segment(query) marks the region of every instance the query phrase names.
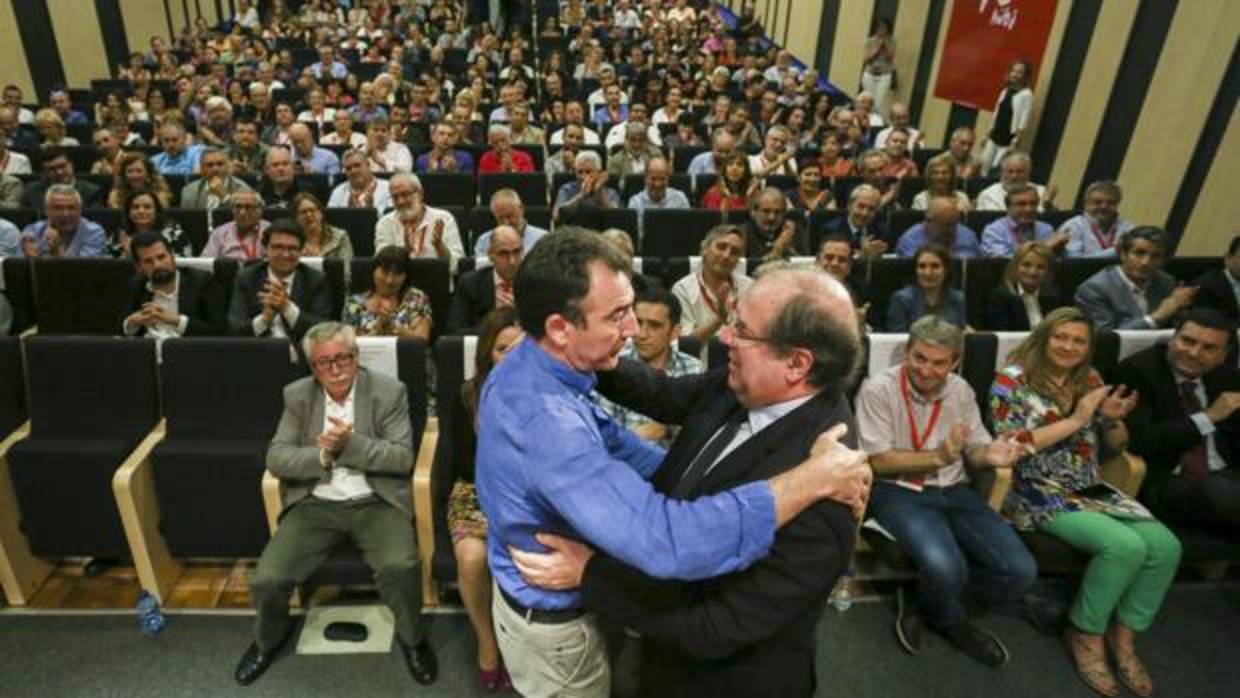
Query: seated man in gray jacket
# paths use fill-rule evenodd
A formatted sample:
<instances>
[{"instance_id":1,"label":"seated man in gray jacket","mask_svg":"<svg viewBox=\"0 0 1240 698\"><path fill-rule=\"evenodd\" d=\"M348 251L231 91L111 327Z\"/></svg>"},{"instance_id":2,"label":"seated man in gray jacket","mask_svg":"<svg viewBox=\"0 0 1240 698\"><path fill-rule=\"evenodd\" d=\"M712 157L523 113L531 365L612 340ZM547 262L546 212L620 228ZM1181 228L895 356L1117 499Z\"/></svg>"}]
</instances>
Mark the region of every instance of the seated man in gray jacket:
<instances>
[{"instance_id":1,"label":"seated man in gray jacket","mask_svg":"<svg viewBox=\"0 0 1240 698\"><path fill-rule=\"evenodd\" d=\"M1177 285L1175 279L1162 270L1169 247L1166 233L1157 227L1143 226L1132 230L1121 239L1119 246L1120 263L1103 269L1078 286L1075 295L1076 304L1090 316L1097 330L1144 330L1165 328L1171 325L1179 312L1190 305L1196 293L1196 287Z\"/></svg>"}]
</instances>

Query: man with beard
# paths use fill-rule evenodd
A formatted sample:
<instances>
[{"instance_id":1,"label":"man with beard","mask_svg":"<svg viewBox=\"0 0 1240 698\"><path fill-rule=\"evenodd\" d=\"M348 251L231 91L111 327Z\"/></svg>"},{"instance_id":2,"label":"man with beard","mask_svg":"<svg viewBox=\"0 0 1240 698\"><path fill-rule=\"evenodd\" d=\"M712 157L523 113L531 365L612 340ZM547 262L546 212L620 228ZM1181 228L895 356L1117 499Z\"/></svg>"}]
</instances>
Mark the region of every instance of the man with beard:
<instances>
[{"instance_id":1,"label":"man with beard","mask_svg":"<svg viewBox=\"0 0 1240 698\"><path fill-rule=\"evenodd\" d=\"M1058 231L1069 238L1064 252L1069 257L1092 257L1115 256L1117 252L1117 242L1135 226L1120 216L1118 206L1122 199L1122 191L1116 182L1109 180L1101 180L1092 183L1087 187L1084 198L1084 212L1065 221Z\"/></svg>"},{"instance_id":2,"label":"man with beard","mask_svg":"<svg viewBox=\"0 0 1240 698\"><path fill-rule=\"evenodd\" d=\"M978 211L1006 211L1006 192L1022 185L1031 184L1032 163L1028 154L1017 151L1010 151L1003 157L1000 167L1000 181L988 186L979 193L976 200ZM1037 184L1032 184L1037 190L1039 197L1039 212L1054 208L1053 200L1057 193L1057 188L1054 184L1048 187Z\"/></svg>"},{"instance_id":3,"label":"man with beard","mask_svg":"<svg viewBox=\"0 0 1240 698\"><path fill-rule=\"evenodd\" d=\"M149 231L135 235L130 245L138 273L129 283L130 313L122 322L124 335L164 339L173 337L215 335L224 333L225 292L209 272L192 269L177 269L174 251L158 232Z\"/></svg>"},{"instance_id":4,"label":"man with beard","mask_svg":"<svg viewBox=\"0 0 1240 698\"><path fill-rule=\"evenodd\" d=\"M389 182L389 189L394 209L377 222L375 234L375 250L391 245L405 248L411 258L439 258L447 261L453 271L464 252L457 224L453 216L447 211L427 206L424 201L424 192L420 181L416 175L402 173L393 176Z\"/></svg>"}]
</instances>

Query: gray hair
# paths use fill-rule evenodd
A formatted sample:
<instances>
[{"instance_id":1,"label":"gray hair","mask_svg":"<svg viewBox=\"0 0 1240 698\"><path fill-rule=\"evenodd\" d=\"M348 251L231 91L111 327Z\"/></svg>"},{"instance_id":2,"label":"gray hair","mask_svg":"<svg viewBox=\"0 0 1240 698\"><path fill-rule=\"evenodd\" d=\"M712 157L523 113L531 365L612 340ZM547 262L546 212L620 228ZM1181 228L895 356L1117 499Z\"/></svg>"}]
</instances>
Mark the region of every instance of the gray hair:
<instances>
[{"instance_id":1,"label":"gray hair","mask_svg":"<svg viewBox=\"0 0 1240 698\"><path fill-rule=\"evenodd\" d=\"M264 208L266 204L262 196L257 190L251 189L239 189L231 194L231 198L234 202L238 196L253 196L255 199L259 208Z\"/></svg>"},{"instance_id":2,"label":"gray hair","mask_svg":"<svg viewBox=\"0 0 1240 698\"><path fill-rule=\"evenodd\" d=\"M488 136L498 135L501 134L510 137L511 135L511 130L507 125L499 123L493 123L488 129Z\"/></svg>"},{"instance_id":3,"label":"gray hair","mask_svg":"<svg viewBox=\"0 0 1240 698\"><path fill-rule=\"evenodd\" d=\"M574 165L592 164L597 169L602 169L602 164L601 159L598 153L592 150L582 150L575 155Z\"/></svg>"},{"instance_id":4,"label":"gray hair","mask_svg":"<svg viewBox=\"0 0 1240 698\"><path fill-rule=\"evenodd\" d=\"M207 99L205 104L207 112L217 109L224 109L231 114L233 111L233 107L227 98L217 95Z\"/></svg>"},{"instance_id":5,"label":"gray hair","mask_svg":"<svg viewBox=\"0 0 1240 698\"><path fill-rule=\"evenodd\" d=\"M703 253L715 240L728 235L733 235L741 238L743 246L747 241L747 236L745 230L739 226L730 224L721 224L710 229L703 238L700 248Z\"/></svg>"},{"instance_id":6,"label":"gray hair","mask_svg":"<svg viewBox=\"0 0 1240 698\"><path fill-rule=\"evenodd\" d=\"M1086 188L1085 193L1086 198L1095 192L1099 192L1113 197L1118 201L1122 200L1122 190L1118 183L1112 180L1100 180L1092 183Z\"/></svg>"},{"instance_id":7,"label":"gray hair","mask_svg":"<svg viewBox=\"0 0 1240 698\"><path fill-rule=\"evenodd\" d=\"M1017 150L1011 150L1002 157L1000 162L1001 166L1009 161L1018 160L1022 161L1025 165L1031 165L1031 158L1027 153Z\"/></svg>"},{"instance_id":8,"label":"gray hair","mask_svg":"<svg viewBox=\"0 0 1240 698\"><path fill-rule=\"evenodd\" d=\"M601 237L605 240L623 250L626 254L630 251L635 249L631 236L627 231L617 228L608 228L600 233Z\"/></svg>"},{"instance_id":9,"label":"gray hair","mask_svg":"<svg viewBox=\"0 0 1240 698\"><path fill-rule=\"evenodd\" d=\"M49 205L52 197L57 195L70 196L74 197L78 205L82 206L82 198L79 192L74 186L66 184L53 184L45 191L44 202L45 207Z\"/></svg>"},{"instance_id":10,"label":"gray hair","mask_svg":"<svg viewBox=\"0 0 1240 698\"><path fill-rule=\"evenodd\" d=\"M490 198L489 203L492 206L503 201L507 201L519 206L524 205L518 192L511 188L503 188L494 192Z\"/></svg>"},{"instance_id":11,"label":"gray hair","mask_svg":"<svg viewBox=\"0 0 1240 698\"><path fill-rule=\"evenodd\" d=\"M358 349L355 329L351 326L337 321L325 321L312 326L305 334L302 340L302 348L307 361L309 361L314 347L338 338L345 340L352 352L356 353Z\"/></svg>"},{"instance_id":12,"label":"gray hair","mask_svg":"<svg viewBox=\"0 0 1240 698\"><path fill-rule=\"evenodd\" d=\"M920 318L913 323L909 330L907 347L912 347L916 342L950 349L958 356L962 354L964 345L964 335L961 328L937 315L931 314Z\"/></svg>"},{"instance_id":13,"label":"gray hair","mask_svg":"<svg viewBox=\"0 0 1240 698\"><path fill-rule=\"evenodd\" d=\"M861 184L856 186L851 190L848 199L848 203L851 205L861 194L870 194L881 197L881 193L877 188L872 185L866 184Z\"/></svg>"},{"instance_id":14,"label":"gray hair","mask_svg":"<svg viewBox=\"0 0 1240 698\"><path fill-rule=\"evenodd\" d=\"M398 173L389 178L389 187L402 182L408 183L415 191L422 192L423 188L419 178L415 174L409 173Z\"/></svg>"}]
</instances>

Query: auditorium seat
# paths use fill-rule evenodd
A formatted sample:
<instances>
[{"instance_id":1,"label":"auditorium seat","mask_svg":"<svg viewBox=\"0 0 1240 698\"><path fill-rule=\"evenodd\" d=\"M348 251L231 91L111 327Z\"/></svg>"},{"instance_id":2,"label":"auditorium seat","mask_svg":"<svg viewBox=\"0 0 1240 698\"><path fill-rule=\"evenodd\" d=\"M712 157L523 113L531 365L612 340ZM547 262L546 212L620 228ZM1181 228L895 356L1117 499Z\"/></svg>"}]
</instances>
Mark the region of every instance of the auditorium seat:
<instances>
[{"instance_id":1,"label":"auditorium seat","mask_svg":"<svg viewBox=\"0 0 1240 698\"><path fill-rule=\"evenodd\" d=\"M34 337L25 340L27 407L30 417L30 435L13 444L6 456L15 507L0 511L6 529L18 522L25 542L5 536L6 548L15 543L33 555L45 557L127 557L129 550L111 485L114 473L159 421L159 402L155 366L155 341L142 339ZM13 592L32 593L38 581L27 578L14 589L5 588L13 602Z\"/></svg>"},{"instance_id":2,"label":"auditorium seat","mask_svg":"<svg viewBox=\"0 0 1240 698\"><path fill-rule=\"evenodd\" d=\"M465 239L465 230L462 226L462 234L466 249L466 256L472 255L473 247L478 238L495 227L496 221L488 206L484 205L472 208L469 212L470 222L468 240ZM551 227L551 215L550 208L546 206L534 206L524 205L526 224L550 231Z\"/></svg>"},{"instance_id":3,"label":"auditorium seat","mask_svg":"<svg viewBox=\"0 0 1240 698\"><path fill-rule=\"evenodd\" d=\"M36 208L0 208L0 217L8 221L18 228L19 231L42 217L42 212Z\"/></svg>"},{"instance_id":4,"label":"auditorium seat","mask_svg":"<svg viewBox=\"0 0 1240 698\"><path fill-rule=\"evenodd\" d=\"M911 209L913 200L917 194L926 189L926 181L924 177L918 176L905 177L900 180L898 189L897 200L902 208L907 209Z\"/></svg>"},{"instance_id":5,"label":"auditorium seat","mask_svg":"<svg viewBox=\"0 0 1240 698\"><path fill-rule=\"evenodd\" d=\"M911 228L919 223L925 222L925 211L898 209L891 212L888 221L889 228L892 239L898 240L901 235Z\"/></svg>"},{"instance_id":6,"label":"auditorium seat","mask_svg":"<svg viewBox=\"0 0 1240 698\"><path fill-rule=\"evenodd\" d=\"M548 200L547 185L547 177L540 171L529 173L509 173L483 174L479 176L479 206L488 207L493 194L500 189L512 189L516 191L526 206L545 206Z\"/></svg>"},{"instance_id":7,"label":"auditorium seat","mask_svg":"<svg viewBox=\"0 0 1240 698\"><path fill-rule=\"evenodd\" d=\"M1008 260L1004 258L990 258L978 257L965 260L963 267L963 289L965 293L968 323L972 328L984 330L995 330L990 325L986 316L986 307L990 294L1002 283Z\"/></svg>"},{"instance_id":8,"label":"auditorium seat","mask_svg":"<svg viewBox=\"0 0 1240 698\"><path fill-rule=\"evenodd\" d=\"M1164 270L1181 282L1190 283L1203 274L1223 267L1222 256L1201 256L1197 257L1168 257Z\"/></svg>"},{"instance_id":9,"label":"auditorium seat","mask_svg":"<svg viewBox=\"0 0 1240 698\"><path fill-rule=\"evenodd\" d=\"M606 209L590 206L575 206L562 210L560 224L581 226L591 230L602 231L612 228L616 228L626 231L634 240L636 246L639 238L638 223L638 211L625 208Z\"/></svg>"},{"instance_id":10,"label":"auditorium seat","mask_svg":"<svg viewBox=\"0 0 1240 698\"><path fill-rule=\"evenodd\" d=\"M10 332L16 336L36 323L32 265L30 259L21 257L0 258L0 276L4 282L3 293L8 300L14 315Z\"/></svg>"},{"instance_id":11,"label":"auditorium seat","mask_svg":"<svg viewBox=\"0 0 1240 698\"><path fill-rule=\"evenodd\" d=\"M88 208L83 210L82 217L92 221L101 226L108 235L114 234L120 229L123 223L123 213L120 209L100 208Z\"/></svg>"},{"instance_id":12,"label":"auditorium seat","mask_svg":"<svg viewBox=\"0 0 1240 698\"><path fill-rule=\"evenodd\" d=\"M32 260L35 307L41 334L115 335L119 333L127 308L127 284L134 271L133 263L127 260L106 258L72 258L66 259L40 258Z\"/></svg>"},{"instance_id":13,"label":"auditorium seat","mask_svg":"<svg viewBox=\"0 0 1240 698\"><path fill-rule=\"evenodd\" d=\"M1056 265L1054 270L1055 280L1058 286L1065 294L1064 299L1068 302L1073 301L1075 290L1088 278L1108 266L1117 263L1117 259L1112 257L1091 257L1089 258L1072 258L1064 260Z\"/></svg>"},{"instance_id":14,"label":"auditorium seat","mask_svg":"<svg viewBox=\"0 0 1240 698\"><path fill-rule=\"evenodd\" d=\"M363 257L373 256L374 252L375 231L379 214L374 208L329 208L325 210L325 223L342 229L348 234L353 250L354 256Z\"/></svg>"},{"instance_id":15,"label":"auditorium seat","mask_svg":"<svg viewBox=\"0 0 1240 698\"><path fill-rule=\"evenodd\" d=\"M643 234L639 248L643 256L668 257L700 254L701 243L710 229L723 222L722 212L706 209L651 209L643 212Z\"/></svg>"},{"instance_id":16,"label":"auditorium seat","mask_svg":"<svg viewBox=\"0 0 1240 698\"><path fill-rule=\"evenodd\" d=\"M477 198L473 175L466 173L436 173L418 175L424 192L424 200L428 206L441 208L449 206L456 206L471 208L477 204Z\"/></svg>"},{"instance_id":17,"label":"auditorium seat","mask_svg":"<svg viewBox=\"0 0 1240 698\"><path fill-rule=\"evenodd\" d=\"M447 327L451 303L451 279L447 262L441 259L417 258L408 260L409 277L411 284L428 294L432 309L432 340ZM349 282L350 293L361 293L370 288L373 280L373 258L354 258L351 263Z\"/></svg>"},{"instance_id":18,"label":"auditorium seat","mask_svg":"<svg viewBox=\"0 0 1240 698\"><path fill-rule=\"evenodd\" d=\"M710 151L709 146L680 146L672 149L672 161L673 172L678 173L686 173L690 162L699 154Z\"/></svg>"},{"instance_id":19,"label":"auditorium seat","mask_svg":"<svg viewBox=\"0 0 1240 698\"><path fill-rule=\"evenodd\" d=\"M20 340L16 337L0 336L0 443L26 421L26 414L24 388L24 378Z\"/></svg>"},{"instance_id":20,"label":"auditorium seat","mask_svg":"<svg viewBox=\"0 0 1240 698\"><path fill-rule=\"evenodd\" d=\"M194 254L200 254L205 247L210 235L211 227L208 210L202 209L167 208L164 213L168 219L177 223L185 232L189 238ZM227 217L231 220L231 214Z\"/></svg>"},{"instance_id":21,"label":"auditorium seat","mask_svg":"<svg viewBox=\"0 0 1240 698\"><path fill-rule=\"evenodd\" d=\"M1005 211L978 211L974 210L969 212L964 218L964 224L976 233L980 240L987 225L1007 215Z\"/></svg>"},{"instance_id":22,"label":"auditorium seat","mask_svg":"<svg viewBox=\"0 0 1240 698\"><path fill-rule=\"evenodd\" d=\"M165 600L180 572L179 557L258 557L269 536L260 489L266 451L282 411L282 387L294 378L287 341L253 338L193 338L164 341L159 370L164 421L117 473L115 480L118 502L143 587Z\"/></svg>"},{"instance_id":23,"label":"auditorium seat","mask_svg":"<svg viewBox=\"0 0 1240 698\"><path fill-rule=\"evenodd\" d=\"M430 479L431 507L431 519L433 526L434 551L431 564L432 576L441 588L456 585L457 571L451 536L447 521L448 498L457 479L459 463L473 461L476 440L472 421L461 398L461 385L474 375L477 337L451 335L440 338L435 347L436 377L436 399L438 428Z\"/></svg>"}]
</instances>

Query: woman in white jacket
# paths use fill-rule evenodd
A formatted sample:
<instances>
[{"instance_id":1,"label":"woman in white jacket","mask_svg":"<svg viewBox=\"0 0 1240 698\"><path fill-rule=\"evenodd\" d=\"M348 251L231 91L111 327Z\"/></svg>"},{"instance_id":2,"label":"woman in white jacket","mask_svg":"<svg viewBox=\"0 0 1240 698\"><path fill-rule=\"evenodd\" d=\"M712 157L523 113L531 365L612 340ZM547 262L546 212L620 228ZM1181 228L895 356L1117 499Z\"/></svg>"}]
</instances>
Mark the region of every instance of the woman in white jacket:
<instances>
[{"instance_id":1,"label":"woman in white jacket","mask_svg":"<svg viewBox=\"0 0 1240 698\"><path fill-rule=\"evenodd\" d=\"M1032 103L1032 91L1029 86L1031 75L1031 66L1026 60L1019 59L1012 63L1007 72L1005 85L999 94L994 111L995 115L992 127L981 158L983 176L987 176L1009 150L1017 144L1027 125Z\"/></svg>"}]
</instances>

